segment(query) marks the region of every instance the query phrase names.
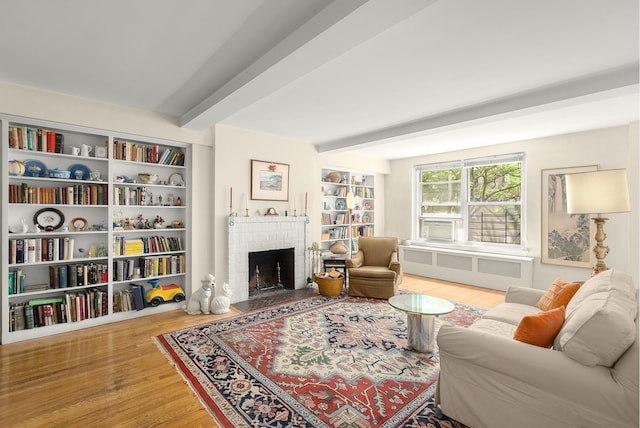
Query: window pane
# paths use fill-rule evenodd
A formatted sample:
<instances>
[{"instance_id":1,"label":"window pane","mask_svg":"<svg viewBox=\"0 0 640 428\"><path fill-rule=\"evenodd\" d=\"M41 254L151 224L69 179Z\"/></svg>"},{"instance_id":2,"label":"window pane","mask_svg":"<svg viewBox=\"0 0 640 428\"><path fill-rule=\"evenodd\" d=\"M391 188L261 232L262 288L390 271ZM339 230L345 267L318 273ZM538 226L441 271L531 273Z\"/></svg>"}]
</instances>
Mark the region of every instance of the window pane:
<instances>
[{"instance_id":1,"label":"window pane","mask_svg":"<svg viewBox=\"0 0 640 428\"><path fill-rule=\"evenodd\" d=\"M426 203L430 204L454 203L459 204L461 200L461 182L445 182L447 183L429 184L424 184L422 187L423 191L422 196L423 200L423 204Z\"/></svg>"},{"instance_id":2,"label":"window pane","mask_svg":"<svg viewBox=\"0 0 640 428\"><path fill-rule=\"evenodd\" d=\"M469 186L470 202L519 202L521 199L521 163L508 163L506 164L489 165L473 167L469 169Z\"/></svg>"},{"instance_id":3,"label":"window pane","mask_svg":"<svg viewBox=\"0 0 640 428\"><path fill-rule=\"evenodd\" d=\"M426 170L422 171L422 182L429 182L452 181L459 181L461 178L461 168L453 168L455 169L431 170Z\"/></svg>"},{"instance_id":4,"label":"window pane","mask_svg":"<svg viewBox=\"0 0 640 428\"><path fill-rule=\"evenodd\" d=\"M513 244L520 244L521 234L520 235L521 212L521 207L517 205L491 206L485 206L469 205L468 241Z\"/></svg>"},{"instance_id":5,"label":"window pane","mask_svg":"<svg viewBox=\"0 0 640 428\"><path fill-rule=\"evenodd\" d=\"M459 217L462 208L458 205L450 206L452 205L423 205L421 212L422 216L428 215L443 216L452 216Z\"/></svg>"},{"instance_id":6,"label":"window pane","mask_svg":"<svg viewBox=\"0 0 640 428\"><path fill-rule=\"evenodd\" d=\"M454 215L459 216L461 211L460 207L462 194L461 171L460 167L452 169L434 170L421 171L422 189L422 201L420 215L450 216Z\"/></svg>"}]
</instances>

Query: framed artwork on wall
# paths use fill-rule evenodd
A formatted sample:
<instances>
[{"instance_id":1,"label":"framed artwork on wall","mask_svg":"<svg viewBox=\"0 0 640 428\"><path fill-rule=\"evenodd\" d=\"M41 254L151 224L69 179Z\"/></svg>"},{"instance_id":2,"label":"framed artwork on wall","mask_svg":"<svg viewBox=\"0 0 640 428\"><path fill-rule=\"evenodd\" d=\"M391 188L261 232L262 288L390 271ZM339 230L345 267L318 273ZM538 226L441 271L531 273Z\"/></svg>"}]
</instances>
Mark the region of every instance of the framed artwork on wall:
<instances>
[{"instance_id":1,"label":"framed artwork on wall","mask_svg":"<svg viewBox=\"0 0 640 428\"><path fill-rule=\"evenodd\" d=\"M541 228L542 248L541 262L544 263L583 268L592 268L595 263L595 257L592 250L595 241L589 214L568 214L567 209L566 182L566 175L578 173L597 171L598 165L581 166L542 170L542 197Z\"/></svg>"},{"instance_id":2,"label":"framed artwork on wall","mask_svg":"<svg viewBox=\"0 0 640 428\"><path fill-rule=\"evenodd\" d=\"M251 200L258 200L281 201L288 201L289 169L289 165L281 163L271 162L256 160L251 160Z\"/></svg>"}]
</instances>

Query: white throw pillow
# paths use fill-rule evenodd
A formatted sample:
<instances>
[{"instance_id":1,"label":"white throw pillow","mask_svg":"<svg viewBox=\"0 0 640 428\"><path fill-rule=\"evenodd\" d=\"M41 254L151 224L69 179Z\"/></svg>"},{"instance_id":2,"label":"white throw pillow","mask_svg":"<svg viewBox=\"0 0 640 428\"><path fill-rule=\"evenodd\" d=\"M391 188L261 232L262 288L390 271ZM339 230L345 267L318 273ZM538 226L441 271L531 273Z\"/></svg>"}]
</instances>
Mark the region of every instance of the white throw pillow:
<instances>
[{"instance_id":1,"label":"white throw pillow","mask_svg":"<svg viewBox=\"0 0 640 428\"><path fill-rule=\"evenodd\" d=\"M611 367L635 340L635 327L634 323L637 313L636 291L630 277L622 272L612 271L605 271L586 282L574 296L567 306L566 320L555 341L554 348L563 352L571 358L587 366L601 365Z\"/></svg>"}]
</instances>

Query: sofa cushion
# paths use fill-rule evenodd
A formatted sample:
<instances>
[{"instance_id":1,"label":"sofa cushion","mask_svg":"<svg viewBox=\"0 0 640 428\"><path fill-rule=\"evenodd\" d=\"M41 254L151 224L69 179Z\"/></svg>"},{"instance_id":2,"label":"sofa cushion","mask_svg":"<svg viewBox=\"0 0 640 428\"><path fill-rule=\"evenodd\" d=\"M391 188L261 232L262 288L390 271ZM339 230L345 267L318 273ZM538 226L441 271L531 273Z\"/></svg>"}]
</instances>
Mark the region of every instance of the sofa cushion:
<instances>
[{"instance_id":1,"label":"sofa cushion","mask_svg":"<svg viewBox=\"0 0 640 428\"><path fill-rule=\"evenodd\" d=\"M603 365L610 368L635 340L636 333L634 321L637 314L637 305L635 288L630 277L622 272L610 270L603 272L588 280L578 291L569 303L566 313L566 320L555 340L554 348L563 352L571 358L587 366Z\"/></svg>"},{"instance_id":2,"label":"sofa cushion","mask_svg":"<svg viewBox=\"0 0 640 428\"><path fill-rule=\"evenodd\" d=\"M633 343L616 362L612 371L613 378L627 390L634 391L638 395L640 380L640 372L638 326L636 321L636 337ZM637 395L634 402L638 403Z\"/></svg>"},{"instance_id":3,"label":"sofa cushion","mask_svg":"<svg viewBox=\"0 0 640 428\"><path fill-rule=\"evenodd\" d=\"M500 336L507 338L511 338L513 337L516 326L512 324L484 318L480 318L473 323L470 328Z\"/></svg>"},{"instance_id":4,"label":"sofa cushion","mask_svg":"<svg viewBox=\"0 0 640 428\"><path fill-rule=\"evenodd\" d=\"M535 306L544 311L561 307L562 306L566 306L580 287L580 283L567 283L560 278L556 278L550 287L540 299Z\"/></svg>"},{"instance_id":5,"label":"sofa cushion","mask_svg":"<svg viewBox=\"0 0 640 428\"><path fill-rule=\"evenodd\" d=\"M580 305L583 300L596 293L601 292L607 292L612 290L616 290L624 295L628 297L629 301L636 301L636 289L630 276L618 270L611 269L602 272L597 275L592 277L581 286L567 305L566 310L567 319L576 307Z\"/></svg>"},{"instance_id":6,"label":"sofa cushion","mask_svg":"<svg viewBox=\"0 0 640 428\"><path fill-rule=\"evenodd\" d=\"M541 310L533 306L517 303L503 303L487 311L483 316L484 319L490 319L511 324L515 327L519 324L521 320L524 316L536 314L541 312Z\"/></svg>"},{"instance_id":7,"label":"sofa cushion","mask_svg":"<svg viewBox=\"0 0 640 428\"><path fill-rule=\"evenodd\" d=\"M534 315L525 316L515 330L513 338L519 341L546 348L552 348L556 336L560 330L565 320L565 306L538 313Z\"/></svg>"}]
</instances>

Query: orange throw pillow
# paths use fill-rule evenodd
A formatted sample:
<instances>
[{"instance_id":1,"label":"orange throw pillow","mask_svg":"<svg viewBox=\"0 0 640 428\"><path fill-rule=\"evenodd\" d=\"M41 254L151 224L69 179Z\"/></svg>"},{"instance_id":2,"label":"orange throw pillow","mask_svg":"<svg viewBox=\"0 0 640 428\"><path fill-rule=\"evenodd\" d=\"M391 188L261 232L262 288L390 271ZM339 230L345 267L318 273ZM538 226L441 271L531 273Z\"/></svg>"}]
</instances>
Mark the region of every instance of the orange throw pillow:
<instances>
[{"instance_id":1,"label":"orange throw pillow","mask_svg":"<svg viewBox=\"0 0 640 428\"><path fill-rule=\"evenodd\" d=\"M565 320L565 306L533 315L525 316L519 324L514 333L514 339L523 342L537 346L548 348L552 347L556 336L559 332Z\"/></svg>"},{"instance_id":2,"label":"orange throw pillow","mask_svg":"<svg viewBox=\"0 0 640 428\"><path fill-rule=\"evenodd\" d=\"M559 278L556 278L551 286L539 300L535 306L544 311L557 308L561 306L566 306L580 287L580 283L568 283Z\"/></svg>"}]
</instances>

